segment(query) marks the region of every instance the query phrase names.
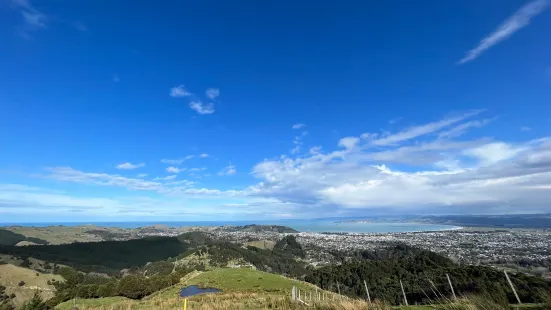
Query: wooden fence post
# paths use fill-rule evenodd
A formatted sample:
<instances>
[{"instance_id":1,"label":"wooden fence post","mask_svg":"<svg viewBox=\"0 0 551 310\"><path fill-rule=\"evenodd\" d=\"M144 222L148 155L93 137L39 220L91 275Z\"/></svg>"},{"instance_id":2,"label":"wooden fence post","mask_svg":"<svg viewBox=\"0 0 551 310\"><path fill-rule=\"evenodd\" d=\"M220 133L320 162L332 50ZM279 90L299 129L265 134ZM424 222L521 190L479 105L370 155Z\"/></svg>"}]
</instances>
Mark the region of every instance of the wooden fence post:
<instances>
[{"instance_id":1,"label":"wooden fence post","mask_svg":"<svg viewBox=\"0 0 551 310\"><path fill-rule=\"evenodd\" d=\"M400 282L400 284L403 295L404 301L406 306L409 306L406 295L404 289L401 279L399 280Z\"/></svg>"},{"instance_id":2,"label":"wooden fence post","mask_svg":"<svg viewBox=\"0 0 551 310\"><path fill-rule=\"evenodd\" d=\"M522 304L518 295L511 280L510 279L506 271L504 269L504 273L509 284L517 300L518 304Z\"/></svg>"},{"instance_id":3,"label":"wooden fence post","mask_svg":"<svg viewBox=\"0 0 551 310\"><path fill-rule=\"evenodd\" d=\"M371 303L371 300L368 288L365 280L363 280L367 295L368 302Z\"/></svg>"},{"instance_id":4,"label":"wooden fence post","mask_svg":"<svg viewBox=\"0 0 551 310\"><path fill-rule=\"evenodd\" d=\"M456 300L457 299L452 283L448 274L446 274L447 279L451 289L451 291L453 295L454 300Z\"/></svg>"}]
</instances>

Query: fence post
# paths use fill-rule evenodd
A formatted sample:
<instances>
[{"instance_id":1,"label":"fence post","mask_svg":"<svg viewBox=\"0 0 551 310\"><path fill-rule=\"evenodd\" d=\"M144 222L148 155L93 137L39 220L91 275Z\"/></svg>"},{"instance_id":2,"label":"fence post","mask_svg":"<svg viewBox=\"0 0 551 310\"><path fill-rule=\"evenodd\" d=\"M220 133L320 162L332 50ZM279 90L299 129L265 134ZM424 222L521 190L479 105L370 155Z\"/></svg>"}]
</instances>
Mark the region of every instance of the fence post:
<instances>
[{"instance_id":1,"label":"fence post","mask_svg":"<svg viewBox=\"0 0 551 310\"><path fill-rule=\"evenodd\" d=\"M368 302L371 303L371 301L369 291L365 280L363 280L367 295Z\"/></svg>"},{"instance_id":2,"label":"fence post","mask_svg":"<svg viewBox=\"0 0 551 310\"><path fill-rule=\"evenodd\" d=\"M454 300L456 300L457 299L452 283L448 274L446 274L447 279L449 283L451 290L451 291L453 295Z\"/></svg>"},{"instance_id":3,"label":"fence post","mask_svg":"<svg viewBox=\"0 0 551 310\"><path fill-rule=\"evenodd\" d=\"M510 279L505 269L504 272L504 273L509 284L517 300L518 304L522 304L518 295L511 280Z\"/></svg>"},{"instance_id":4,"label":"fence post","mask_svg":"<svg viewBox=\"0 0 551 310\"><path fill-rule=\"evenodd\" d=\"M338 280L337 283L338 294L341 295L340 290L340 286Z\"/></svg>"},{"instance_id":5,"label":"fence post","mask_svg":"<svg viewBox=\"0 0 551 310\"><path fill-rule=\"evenodd\" d=\"M401 279L399 280L400 282L400 284L404 299L405 305L408 306L409 306L406 295L404 289Z\"/></svg>"},{"instance_id":6,"label":"fence post","mask_svg":"<svg viewBox=\"0 0 551 310\"><path fill-rule=\"evenodd\" d=\"M292 289L291 294L291 298L294 302L296 299L296 286L293 286Z\"/></svg>"}]
</instances>

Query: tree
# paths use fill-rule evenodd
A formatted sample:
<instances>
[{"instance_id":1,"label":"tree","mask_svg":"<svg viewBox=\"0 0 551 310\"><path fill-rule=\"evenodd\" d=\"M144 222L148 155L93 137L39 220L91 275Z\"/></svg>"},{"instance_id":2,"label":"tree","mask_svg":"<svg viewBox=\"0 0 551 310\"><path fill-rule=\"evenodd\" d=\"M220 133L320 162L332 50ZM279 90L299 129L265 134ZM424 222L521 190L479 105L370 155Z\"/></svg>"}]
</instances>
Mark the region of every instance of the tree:
<instances>
[{"instance_id":1,"label":"tree","mask_svg":"<svg viewBox=\"0 0 551 310\"><path fill-rule=\"evenodd\" d=\"M29 301L25 302L22 308L20 309L25 310L47 310L48 308L41 298L38 289L34 294L32 299Z\"/></svg>"}]
</instances>

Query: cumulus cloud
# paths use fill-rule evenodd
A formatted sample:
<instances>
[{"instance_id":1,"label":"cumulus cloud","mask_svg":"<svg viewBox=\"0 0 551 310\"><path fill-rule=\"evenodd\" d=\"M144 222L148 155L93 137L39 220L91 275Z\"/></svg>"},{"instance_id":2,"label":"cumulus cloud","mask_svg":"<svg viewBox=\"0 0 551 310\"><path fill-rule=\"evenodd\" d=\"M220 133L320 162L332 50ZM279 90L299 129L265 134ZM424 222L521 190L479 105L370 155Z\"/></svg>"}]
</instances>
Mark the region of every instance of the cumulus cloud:
<instances>
[{"instance_id":1,"label":"cumulus cloud","mask_svg":"<svg viewBox=\"0 0 551 310\"><path fill-rule=\"evenodd\" d=\"M188 97L194 95L188 91L185 87L184 85L180 85L171 88L169 93L171 97L175 98Z\"/></svg>"},{"instance_id":2,"label":"cumulus cloud","mask_svg":"<svg viewBox=\"0 0 551 310\"><path fill-rule=\"evenodd\" d=\"M551 186L551 138L545 137L527 141L510 141L488 137L464 139L464 132L478 128L485 120L467 119L467 114L454 118L446 118L409 128L367 137L348 136L328 147L313 147L299 156L283 155L259 162L252 169L251 174L256 180L253 184L237 190L224 190L199 186L193 181L176 179L175 175L186 169L173 166L167 168L173 175L147 180L103 173L81 171L68 167L53 167L42 177L86 185L117 187L142 193L153 193L164 199L180 199L184 204L187 198L204 199L205 207L231 208L230 213L242 217L249 213L259 217L266 216L265 209L277 210L279 216L315 217L383 213L439 213L492 212L550 212ZM12 199L18 205L28 204L29 208L39 208L45 196L39 189L23 188L17 185L5 186L3 191L0 183L0 210L11 208ZM72 202L64 195L49 192L49 203L67 206ZM107 205L123 209L129 204L116 197L116 202L96 201L93 205ZM219 176L236 174L236 166L231 164L220 171ZM395 137L376 146L373 141L390 137ZM156 200L163 212L169 212L162 201ZM175 205L170 205L172 212L180 208ZM79 200L74 204L81 207ZM220 203L212 203L214 198Z\"/></svg>"},{"instance_id":3,"label":"cumulus cloud","mask_svg":"<svg viewBox=\"0 0 551 310\"><path fill-rule=\"evenodd\" d=\"M220 176L228 176L236 174L236 166L231 164L229 164L229 165L222 169L218 174Z\"/></svg>"},{"instance_id":4,"label":"cumulus cloud","mask_svg":"<svg viewBox=\"0 0 551 310\"><path fill-rule=\"evenodd\" d=\"M549 6L549 0L535 0L526 4L519 9L499 26L496 30L480 41L479 45L467 52L464 58L462 58L457 64L463 64L471 61L479 57L480 55L493 46L508 38L516 32L529 24L532 18L541 13Z\"/></svg>"},{"instance_id":5,"label":"cumulus cloud","mask_svg":"<svg viewBox=\"0 0 551 310\"><path fill-rule=\"evenodd\" d=\"M212 114L215 112L214 105L213 103L207 103L205 104L200 101L193 101L189 103L189 105L190 109L194 110L196 112L201 115L205 115Z\"/></svg>"},{"instance_id":6,"label":"cumulus cloud","mask_svg":"<svg viewBox=\"0 0 551 310\"><path fill-rule=\"evenodd\" d=\"M123 163L116 166L117 169L126 170L131 170L143 167L146 165L143 163L134 164L127 162L125 163Z\"/></svg>"},{"instance_id":7,"label":"cumulus cloud","mask_svg":"<svg viewBox=\"0 0 551 310\"><path fill-rule=\"evenodd\" d=\"M166 171L170 173L178 173L182 172L186 170L186 168L180 168L172 166L166 168Z\"/></svg>"},{"instance_id":8,"label":"cumulus cloud","mask_svg":"<svg viewBox=\"0 0 551 310\"><path fill-rule=\"evenodd\" d=\"M274 160L266 160L254 166L252 174L260 181L246 190L249 194L297 204L307 209L312 206L319 210L377 210L382 208L388 212L421 212L428 209L444 212L462 212L476 206L479 211L508 208L525 208L530 211L550 211L547 201L551 198L551 191L545 190L551 183L551 140L545 138L519 144L488 139L458 141L453 139L468 130L481 126L489 121L472 122L464 119L475 114L468 113L459 117L449 118L389 134L374 144L385 146L384 150L372 147L373 141L360 139L356 137L347 137L340 140L335 151L323 152L317 149L308 155L295 158L282 157ZM455 124L453 131L442 135L447 139L443 140L437 134ZM429 133L433 134L431 139L426 139Z\"/></svg>"},{"instance_id":9,"label":"cumulus cloud","mask_svg":"<svg viewBox=\"0 0 551 310\"><path fill-rule=\"evenodd\" d=\"M217 88L210 88L206 90L205 94L207 97L208 98L212 100L216 98L220 95L220 90Z\"/></svg>"}]
</instances>

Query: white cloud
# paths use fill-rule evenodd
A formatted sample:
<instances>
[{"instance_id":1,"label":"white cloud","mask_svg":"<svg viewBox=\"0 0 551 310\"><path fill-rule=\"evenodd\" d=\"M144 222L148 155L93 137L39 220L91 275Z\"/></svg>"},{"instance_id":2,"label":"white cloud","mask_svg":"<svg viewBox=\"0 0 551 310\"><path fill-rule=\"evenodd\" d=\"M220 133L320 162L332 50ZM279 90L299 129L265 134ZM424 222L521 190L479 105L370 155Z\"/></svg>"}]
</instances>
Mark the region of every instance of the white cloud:
<instances>
[{"instance_id":1,"label":"white cloud","mask_svg":"<svg viewBox=\"0 0 551 310\"><path fill-rule=\"evenodd\" d=\"M205 104L199 101L193 101L189 103L189 107L193 110L197 112L198 114L203 115L213 114L215 112L214 105L213 103L209 103Z\"/></svg>"},{"instance_id":2,"label":"white cloud","mask_svg":"<svg viewBox=\"0 0 551 310\"><path fill-rule=\"evenodd\" d=\"M152 180L156 181L167 181L173 180L178 177L177 176L177 175L168 175L170 176L161 177L157 177Z\"/></svg>"},{"instance_id":3,"label":"white cloud","mask_svg":"<svg viewBox=\"0 0 551 310\"><path fill-rule=\"evenodd\" d=\"M521 142L512 142L495 138L459 139L457 134L446 134L444 139L438 136L442 128L414 138L403 139L381 147L372 145L369 139L348 137L331 147L315 147L295 159L284 155L257 163L250 174L257 179L256 183L242 189L227 190L198 186L199 182L175 179L171 176L147 180L103 173L84 172L68 167L48 168L48 174L39 176L63 182L77 183L81 186L104 186L119 190L139 191L140 195L152 195L143 204L118 195L106 199L99 197L82 198L77 196L18 185L0 185L0 212L12 212L16 206L25 212L35 211L46 206L57 211L80 209L101 213L118 212L141 214L146 217L146 212L173 214L187 208L187 213L194 209L217 214L224 212L241 217L250 215L259 218L267 216L266 210L277 210L276 214L291 214L296 217L340 216L385 213L437 213L530 212L550 212L551 186L551 137ZM476 128L468 119L449 125L459 133ZM236 167L231 164L220 171L220 175L236 175ZM174 175L186 168L168 167ZM388 132L383 137L396 135Z\"/></svg>"},{"instance_id":4,"label":"white cloud","mask_svg":"<svg viewBox=\"0 0 551 310\"><path fill-rule=\"evenodd\" d=\"M465 113L459 116L449 118L435 122L430 123L422 125L411 127L407 129L397 133L371 140L371 144L380 146L391 145L436 132L445 128L452 125L462 121L467 118L476 115L482 111L476 111Z\"/></svg>"},{"instance_id":5,"label":"white cloud","mask_svg":"<svg viewBox=\"0 0 551 310\"><path fill-rule=\"evenodd\" d=\"M209 154L205 153L203 153L198 156L201 158L205 158L209 157Z\"/></svg>"},{"instance_id":6,"label":"white cloud","mask_svg":"<svg viewBox=\"0 0 551 310\"><path fill-rule=\"evenodd\" d=\"M143 174L138 174L137 177L140 178L144 178L148 176L148 174L142 173Z\"/></svg>"},{"instance_id":7,"label":"white cloud","mask_svg":"<svg viewBox=\"0 0 551 310\"><path fill-rule=\"evenodd\" d=\"M14 8L20 12L23 22L23 24L18 31L19 31L19 34L26 38L30 38L30 32L38 30L47 28L47 24L49 20L48 16L37 9L27 0L12 0L11 3Z\"/></svg>"},{"instance_id":8,"label":"white cloud","mask_svg":"<svg viewBox=\"0 0 551 310\"><path fill-rule=\"evenodd\" d=\"M186 170L186 168L180 168L172 166L166 168L166 171L170 173L178 173L182 172Z\"/></svg>"},{"instance_id":9,"label":"white cloud","mask_svg":"<svg viewBox=\"0 0 551 310\"><path fill-rule=\"evenodd\" d=\"M551 191L544 191L551 182L551 137L518 144L484 139L461 141L452 140L459 134L488 122L482 119L479 123L465 122L460 124L461 120L449 119L420 126L394 134L389 134L385 137L395 136L383 150L359 145L362 141L354 137L348 137L338 143L343 149L325 153L317 149L306 156L294 159L283 156L276 160L266 160L254 166L252 173L260 182L249 187L246 192L251 195L293 203L310 212L333 214L338 210L349 212L356 210L376 209L380 212L442 212L446 213L487 212L491 210L502 212L508 208L533 212L551 211L547 202L551 197ZM403 147L399 143L436 132L450 125L459 123L452 132L445 135L446 141L437 136L430 140L415 140ZM393 163L399 163L406 166L401 169L393 167Z\"/></svg>"},{"instance_id":10,"label":"white cloud","mask_svg":"<svg viewBox=\"0 0 551 310\"><path fill-rule=\"evenodd\" d=\"M494 164L500 161L512 158L521 152L526 149L523 147L515 147L511 145L507 144L503 142L495 142L484 145L470 149L468 149L463 152L464 154L478 159L482 165Z\"/></svg>"},{"instance_id":11,"label":"white cloud","mask_svg":"<svg viewBox=\"0 0 551 310\"><path fill-rule=\"evenodd\" d=\"M205 93L207 97L208 98L212 100L216 98L220 95L220 90L217 88L208 88Z\"/></svg>"},{"instance_id":12,"label":"white cloud","mask_svg":"<svg viewBox=\"0 0 551 310\"><path fill-rule=\"evenodd\" d=\"M359 143L360 139L356 137L346 137L341 139L340 139L338 143L339 146L348 149L354 148Z\"/></svg>"},{"instance_id":13,"label":"white cloud","mask_svg":"<svg viewBox=\"0 0 551 310\"><path fill-rule=\"evenodd\" d=\"M322 149L322 147L320 146L316 146L311 148L310 148L309 152L311 155L315 155L321 153Z\"/></svg>"},{"instance_id":14,"label":"white cloud","mask_svg":"<svg viewBox=\"0 0 551 310\"><path fill-rule=\"evenodd\" d=\"M188 155L184 157L179 159L161 159L161 162L166 164L173 165L179 165L183 163L185 161L194 158L194 155Z\"/></svg>"},{"instance_id":15,"label":"white cloud","mask_svg":"<svg viewBox=\"0 0 551 310\"><path fill-rule=\"evenodd\" d=\"M535 0L524 5L505 21L492 33L480 41L479 45L467 52L466 56L459 61L458 64L462 64L474 60L487 50L496 44L510 37L510 36L530 23L531 19L545 10L549 4L549 0Z\"/></svg>"},{"instance_id":16,"label":"white cloud","mask_svg":"<svg viewBox=\"0 0 551 310\"><path fill-rule=\"evenodd\" d=\"M292 127L292 129L300 129L306 127L306 125L301 123L296 123L298 124L294 124Z\"/></svg>"},{"instance_id":17,"label":"white cloud","mask_svg":"<svg viewBox=\"0 0 551 310\"><path fill-rule=\"evenodd\" d=\"M525 132L533 130L531 129L533 128L526 126L522 126L520 129L520 130Z\"/></svg>"},{"instance_id":18,"label":"white cloud","mask_svg":"<svg viewBox=\"0 0 551 310\"><path fill-rule=\"evenodd\" d=\"M236 166L231 164L227 166L218 173L218 175L223 176L228 176L236 174Z\"/></svg>"},{"instance_id":19,"label":"white cloud","mask_svg":"<svg viewBox=\"0 0 551 310\"><path fill-rule=\"evenodd\" d=\"M133 164L128 162L126 163L120 164L116 166L117 169L126 170L131 170L143 167L146 165L143 163Z\"/></svg>"},{"instance_id":20,"label":"white cloud","mask_svg":"<svg viewBox=\"0 0 551 310\"><path fill-rule=\"evenodd\" d=\"M203 171L207 169L208 168L202 167L197 167L193 168L190 168L189 171L196 172Z\"/></svg>"},{"instance_id":21,"label":"white cloud","mask_svg":"<svg viewBox=\"0 0 551 310\"><path fill-rule=\"evenodd\" d=\"M172 87L170 90L170 96L175 98L188 97L193 95L193 94L186 90L185 86L184 85L180 85L178 86Z\"/></svg>"},{"instance_id":22,"label":"white cloud","mask_svg":"<svg viewBox=\"0 0 551 310\"><path fill-rule=\"evenodd\" d=\"M451 138L460 136L465 133L468 129L473 128L479 128L484 126L497 119L498 118L490 118L492 119L476 120L470 121L459 125L454 127L449 130L442 132L438 135L441 138Z\"/></svg>"}]
</instances>

